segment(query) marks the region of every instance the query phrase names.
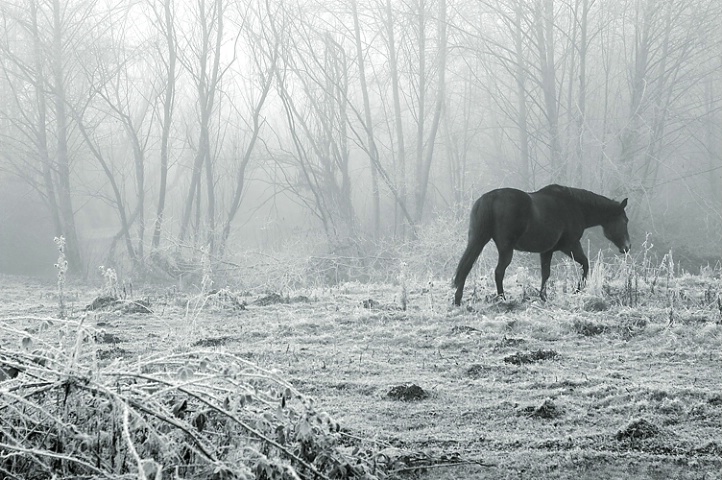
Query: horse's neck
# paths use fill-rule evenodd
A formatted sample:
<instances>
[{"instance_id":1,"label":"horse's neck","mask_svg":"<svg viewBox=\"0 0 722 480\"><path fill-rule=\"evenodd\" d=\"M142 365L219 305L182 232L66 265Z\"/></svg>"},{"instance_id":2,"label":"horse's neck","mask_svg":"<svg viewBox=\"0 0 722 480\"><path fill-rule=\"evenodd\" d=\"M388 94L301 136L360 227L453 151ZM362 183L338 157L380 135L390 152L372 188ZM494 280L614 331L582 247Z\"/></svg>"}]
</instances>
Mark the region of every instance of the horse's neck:
<instances>
[{"instance_id":1,"label":"horse's neck","mask_svg":"<svg viewBox=\"0 0 722 480\"><path fill-rule=\"evenodd\" d=\"M602 201L596 204L589 202L580 202L580 206L585 220L585 228L588 228L600 225L608 219L614 207L613 202L610 200L608 205Z\"/></svg>"}]
</instances>

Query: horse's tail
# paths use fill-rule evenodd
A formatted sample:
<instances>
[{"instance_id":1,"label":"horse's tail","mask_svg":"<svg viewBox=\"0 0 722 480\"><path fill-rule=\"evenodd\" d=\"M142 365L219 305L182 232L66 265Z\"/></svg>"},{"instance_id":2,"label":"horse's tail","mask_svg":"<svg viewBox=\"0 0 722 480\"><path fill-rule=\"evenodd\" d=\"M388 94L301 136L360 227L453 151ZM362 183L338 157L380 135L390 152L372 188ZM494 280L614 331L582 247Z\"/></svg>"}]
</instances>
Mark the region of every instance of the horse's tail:
<instances>
[{"instance_id":1,"label":"horse's tail","mask_svg":"<svg viewBox=\"0 0 722 480\"><path fill-rule=\"evenodd\" d=\"M467 246L459 262L453 282L454 287L463 289L466 279L474 264L485 246L491 238L492 214L492 199L488 198L488 194L478 199L475 203L471 211Z\"/></svg>"}]
</instances>

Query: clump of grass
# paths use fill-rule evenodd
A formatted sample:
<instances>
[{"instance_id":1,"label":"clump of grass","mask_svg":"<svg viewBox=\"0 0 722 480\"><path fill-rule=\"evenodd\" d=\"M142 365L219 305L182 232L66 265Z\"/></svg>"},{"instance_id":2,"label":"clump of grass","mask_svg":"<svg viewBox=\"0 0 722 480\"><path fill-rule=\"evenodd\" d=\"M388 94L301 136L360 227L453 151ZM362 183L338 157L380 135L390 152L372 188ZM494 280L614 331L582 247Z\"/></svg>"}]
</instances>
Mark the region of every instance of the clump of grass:
<instances>
[{"instance_id":1,"label":"clump of grass","mask_svg":"<svg viewBox=\"0 0 722 480\"><path fill-rule=\"evenodd\" d=\"M118 281L118 277L116 272L113 268L101 266L99 266L99 270L103 280L102 294L108 296L114 297L116 299L120 297L120 289Z\"/></svg>"},{"instance_id":2,"label":"clump of grass","mask_svg":"<svg viewBox=\"0 0 722 480\"><path fill-rule=\"evenodd\" d=\"M622 304L626 306L633 307L637 306L639 302L639 278L637 268L635 268L634 261L625 263L625 281L624 290L622 298Z\"/></svg>"},{"instance_id":3,"label":"clump of grass","mask_svg":"<svg viewBox=\"0 0 722 480\"><path fill-rule=\"evenodd\" d=\"M598 250L596 259L592 264L586 281L585 292L596 297L602 297L604 289L604 284L607 273L607 267L605 263L602 250Z\"/></svg>"}]
</instances>

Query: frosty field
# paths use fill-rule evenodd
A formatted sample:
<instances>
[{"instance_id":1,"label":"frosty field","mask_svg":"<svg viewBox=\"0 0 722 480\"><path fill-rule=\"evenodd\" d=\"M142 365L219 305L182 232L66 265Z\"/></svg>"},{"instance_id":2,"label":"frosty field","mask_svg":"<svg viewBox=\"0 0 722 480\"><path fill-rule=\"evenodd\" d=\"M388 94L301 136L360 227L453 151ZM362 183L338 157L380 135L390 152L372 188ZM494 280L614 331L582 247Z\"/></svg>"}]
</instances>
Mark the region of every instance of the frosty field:
<instances>
[{"instance_id":1,"label":"frosty field","mask_svg":"<svg viewBox=\"0 0 722 480\"><path fill-rule=\"evenodd\" d=\"M55 359L63 352L83 366L78 376L94 387L92 398L104 395L103 371L167 372L171 355L187 355L190 359L228 354L256 365L268 376L277 375L306 397L313 397L315 411L327 412L339 426L335 438L350 459L361 459L378 469L365 472L381 478L655 478L718 479L722 465L722 362L719 355L722 336L719 275L677 277L672 286L641 287L633 306L625 302L621 287L608 289L604 298L558 291L546 304L512 285L508 302L482 298L469 290L463 308L451 308L451 288L443 282L406 286L356 283L276 294L223 290L209 294L179 293L171 288L149 286L134 292L128 299L85 310L98 295L98 288L74 285L67 288L67 319L58 321L57 289L53 284L9 277L0 278L3 297L0 319L0 407L4 418L0 432L0 466L14 478L41 478L36 465L34 477L20 477L18 424L8 420L8 411L17 416L29 400L59 406L62 395L43 397L64 378L60 368L53 370L56 383L39 379L48 372L32 373L35 363L51 369L45 361L29 360L29 352L56 352L47 357ZM145 478L199 478L166 464L144 472ZM47 449L69 457L81 451L109 452L99 439L95 447L68 440L61 454L46 444ZM199 425L190 405L196 397L189 393L187 420L202 433L212 421L209 413ZM113 409L109 409L130 432L118 428L118 441L143 442ZM140 478L130 466L113 473L86 474L100 478ZM249 470L258 478L284 478L279 471L256 466ZM166 409L184 422L176 400L184 388L178 388ZM66 417L60 408L53 415L63 425L84 415ZM242 478L242 472L212 475L206 478ZM42 442L32 442L28 448L40 457ZM352 476L338 468L326 478ZM77 467L61 464L65 479ZM149 310L129 308L139 299ZM94 468L104 471L105 461L97 459ZM166 359L149 368L146 359ZM43 382L46 394L37 393ZM84 389L80 380L72 388Z\"/></svg>"}]
</instances>

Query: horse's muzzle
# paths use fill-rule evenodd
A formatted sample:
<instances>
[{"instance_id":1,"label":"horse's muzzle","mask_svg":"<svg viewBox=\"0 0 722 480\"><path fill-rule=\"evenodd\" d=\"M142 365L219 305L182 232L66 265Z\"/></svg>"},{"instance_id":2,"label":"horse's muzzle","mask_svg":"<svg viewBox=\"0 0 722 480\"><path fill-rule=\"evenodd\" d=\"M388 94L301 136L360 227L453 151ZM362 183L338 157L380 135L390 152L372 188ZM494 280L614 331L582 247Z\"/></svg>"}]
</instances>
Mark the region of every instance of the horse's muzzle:
<instances>
[{"instance_id":1,"label":"horse's muzzle","mask_svg":"<svg viewBox=\"0 0 722 480\"><path fill-rule=\"evenodd\" d=\"M630 245L625 245L621 247L620 246L619 253L623 254L627 254L630 250Z\"/></svg>"}]
</instances>

